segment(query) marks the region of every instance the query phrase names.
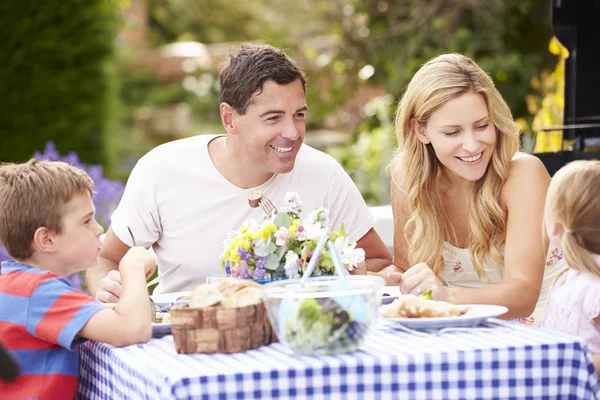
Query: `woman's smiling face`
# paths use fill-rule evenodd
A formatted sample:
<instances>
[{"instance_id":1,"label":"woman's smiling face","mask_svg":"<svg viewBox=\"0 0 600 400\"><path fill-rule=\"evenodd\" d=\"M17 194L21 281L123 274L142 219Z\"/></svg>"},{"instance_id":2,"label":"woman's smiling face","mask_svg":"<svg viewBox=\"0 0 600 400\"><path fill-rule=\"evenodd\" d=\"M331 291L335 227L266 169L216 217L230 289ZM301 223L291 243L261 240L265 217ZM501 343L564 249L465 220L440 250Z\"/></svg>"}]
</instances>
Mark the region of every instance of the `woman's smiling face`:
<instances>
[{"instance_id":1,"label":"woman's smiling face","mask_svg":"<svg viewBox=\"0 0 600 400\"><path fill-rule=\"evenodd\" d=\"M484 175L493 154L497 138L496 130L491 120L485 99L480 93L469 92L448 101L433 113L419 134L419 139L424 143L431 143L438 159L445 169L449 176L460 177L469 181L477 181Z\"/></svg>"}]
</instances>

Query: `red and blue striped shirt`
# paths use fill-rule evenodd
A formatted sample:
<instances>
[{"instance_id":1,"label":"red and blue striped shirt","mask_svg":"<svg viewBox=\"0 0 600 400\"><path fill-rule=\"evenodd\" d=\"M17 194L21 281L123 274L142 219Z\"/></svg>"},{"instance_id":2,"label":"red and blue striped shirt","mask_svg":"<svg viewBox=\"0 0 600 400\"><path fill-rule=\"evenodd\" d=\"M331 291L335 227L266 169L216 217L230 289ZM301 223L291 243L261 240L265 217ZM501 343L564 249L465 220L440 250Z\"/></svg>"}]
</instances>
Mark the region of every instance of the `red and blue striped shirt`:
<instances>
[{"instance_id":1,"label":"red and blue striped shirt","mask_svg":"<svg viewBox=\"0 0 600 400\"><path fill-rule=\"evenodd\" d=\"M95 313L105 308L101 303L73 287L68 280L53 273L12 261L4 261L0 273L0 340L21 365L21 375L13 382L0 382L0 391L2 399L36 399L40 400L73 399L77 393L79 374L79 354L77 347L83 340L77 337L78 333Z\"/></svg>"}]
</instances>

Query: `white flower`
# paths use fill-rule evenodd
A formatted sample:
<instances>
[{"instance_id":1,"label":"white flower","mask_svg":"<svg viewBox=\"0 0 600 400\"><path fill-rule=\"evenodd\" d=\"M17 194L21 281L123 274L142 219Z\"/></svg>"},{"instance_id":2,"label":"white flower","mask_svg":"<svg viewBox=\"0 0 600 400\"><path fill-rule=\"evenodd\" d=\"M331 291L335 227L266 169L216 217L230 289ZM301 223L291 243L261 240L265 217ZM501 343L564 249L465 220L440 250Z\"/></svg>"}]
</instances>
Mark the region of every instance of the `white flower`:
<instances>
[{"instance_id":1,"label":"white flower","mask_svg":"<svg viewBox=\"0 0 600 400\"><path fill-rule=\"evenodd\" d=\"M276 240L275 244L278 246L284 246L288 244L290 237L289 232L288 234L288 229L282 226L274 233L274 238L275 236Z\"/></svg>"},{"instance_id":2,"label":"white flower","mask_svg":"<svg viewBox=\"0 0 600 400\"><path fill-rule=\"evenodd\" d=\"M315 223L320 222L323 227L328 226L329 222L329 212L326 208L322 207L319 207L315 209L309 214L308 219L311 223Z\"/></svg>"},{"instance_id":3,"label":"white flower","mask_svg":"<svg viewBox=\"0 0 600 400\"><path fill-rule=\"evenodd\" d=\"M254 219L248 219L247 221L246 219L238 231L241 232L243 227L245 227L247 228L247 232L251 232L250 233L257 231L259 228L258 222Z\"/></svg>"},{"instance_id":4,"label":"white flower","mask_svg":"<svg viewBox=\"0 0 600 400\"><path fill-rule=\"evenodd\" d=\"M297 237L299 241L302 241L318 239L322 236L324 228L322 226L320 222L309 223L306 219L302 224L303 231L298 233Z\"/></svg>"},{"instance_id":5,"label":"white flower","mask_svg":"<svg viewBox=\"0 0 600 400\"><path fill-rule=\"evenodd\" d=\"M298 273L300 265L299 264L299 258L297 254L291 250L287 252L285 257L286 261L284 267L286 276L290 279L292 279L296 277Z\"/></svg>"},{"instance_id":6,"label":"white flower","mask_svg":"<svg viewBox=\"0 0 600 400\"><path fill-rule=\"evenodd\" d=\"M352 271L357 265L365 260L365 251L361 248L356 248L356 243L349 244L347 237L338 237L334 244L340 255L341 260L343 264L348 266L348 270Z\"/></svg>"},{"instance_id":7,"label":"white flower","mask_svg":"<svg viewBox=\"0 0 600 400\"><path fill-rule=\"evenodd\" d=\"M297 193L293 192L287 192L285 198L285 204L283 208L284 212L292 214L299 216L302 210L302 202L299 197Z\"/></svg>"}]
</instances>

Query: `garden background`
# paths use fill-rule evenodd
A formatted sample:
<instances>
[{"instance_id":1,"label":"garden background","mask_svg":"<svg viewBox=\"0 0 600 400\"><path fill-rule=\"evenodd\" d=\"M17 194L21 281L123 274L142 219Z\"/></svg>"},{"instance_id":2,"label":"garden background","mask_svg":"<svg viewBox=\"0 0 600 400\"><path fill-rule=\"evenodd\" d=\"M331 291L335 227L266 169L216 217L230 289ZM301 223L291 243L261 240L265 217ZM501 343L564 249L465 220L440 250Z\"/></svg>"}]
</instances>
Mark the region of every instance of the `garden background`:
<instances>
[{"instance_id":1,"label":"garden background","mask_svg":"<svg viewBox=\"0 0 600 400\"><path fill-rule=\"evenodd\" d=\"M128 176L139 157L158 144L196 134L224 132L219 119L217 69L229 49L248 41L280 46L303 66L309 78L307 93L308 114L306 142L333 155L348 171L369 205L389 204L389 179L385 171L395 145L393 122L396 103L409 80L423 62L443 52L459 52L473 58L490 74L523 129L522 149L531 152L535 133L542 127L561 125L564 102L564 59L569 55L552 35L549 0L249 0L233 3L227 0L5 0L0 3L0 113L0 162L22 162L34 155L39 158L65 160L87 170L96 183L95 201L100 222L107 228ZM537 137L536 151L555 151L560 144L561 132L547 132ZM0 246L0 260L9 258Z\"/></svg>"}]
</instances>

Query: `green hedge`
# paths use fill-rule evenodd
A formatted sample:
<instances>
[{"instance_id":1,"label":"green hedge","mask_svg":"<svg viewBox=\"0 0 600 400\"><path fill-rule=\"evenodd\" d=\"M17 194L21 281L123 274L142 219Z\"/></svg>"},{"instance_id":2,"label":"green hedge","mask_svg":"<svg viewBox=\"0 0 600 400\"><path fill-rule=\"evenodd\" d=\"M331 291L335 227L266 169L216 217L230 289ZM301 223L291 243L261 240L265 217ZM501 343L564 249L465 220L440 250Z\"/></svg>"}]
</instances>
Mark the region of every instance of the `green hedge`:
<instances>
[{"instance_id":1,"label":"green hedge","mask_svg":"<svg viewBox=\"0 0 600 400\"><path fill-rule=\"evenodd\" d=\"M103 135L110 125L112 103L115 93L112 76L117 28L116 0L0 0L0 161L23 161L30 157L35 150L43 150L47 141L53 140L59 152L77 151L82 161L89 164L104 163L104 150Z\"/></svg>"}]
</instances>

